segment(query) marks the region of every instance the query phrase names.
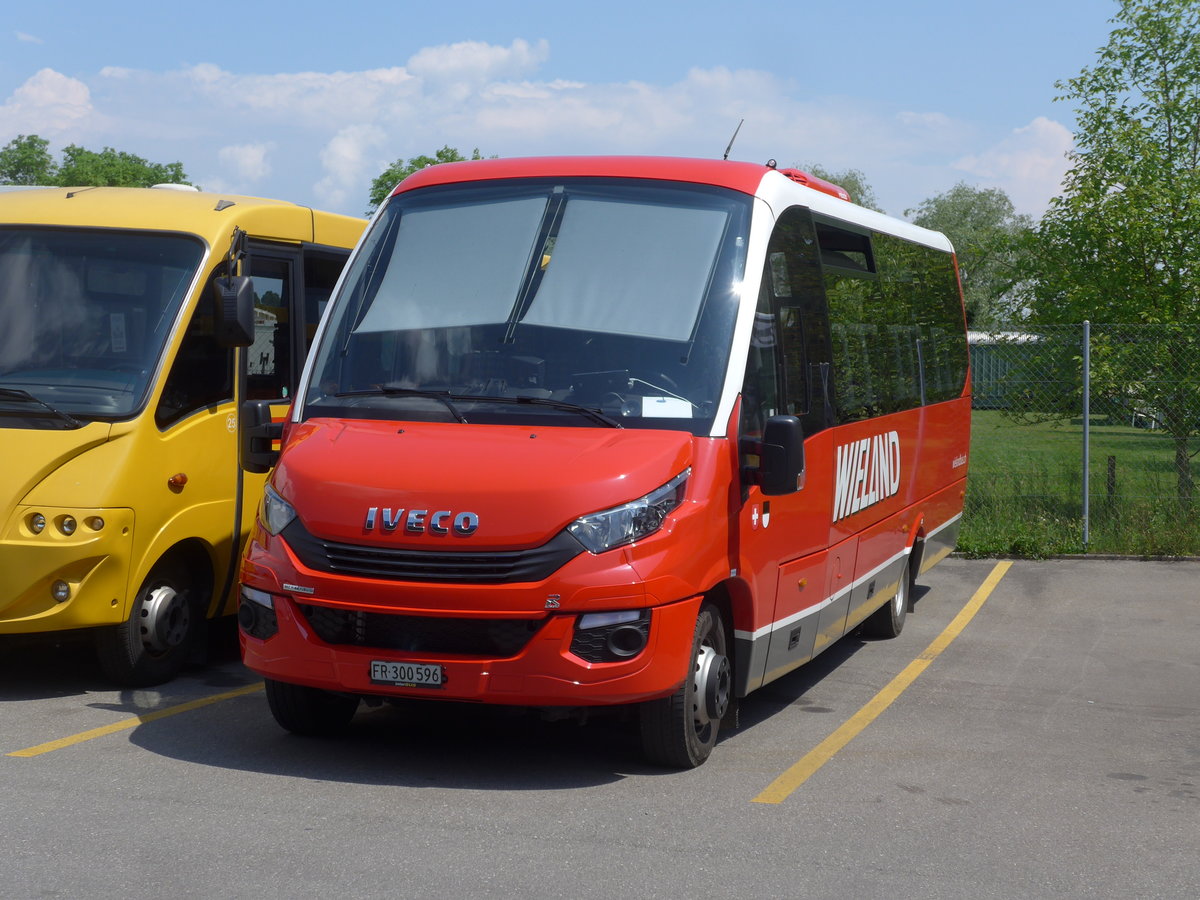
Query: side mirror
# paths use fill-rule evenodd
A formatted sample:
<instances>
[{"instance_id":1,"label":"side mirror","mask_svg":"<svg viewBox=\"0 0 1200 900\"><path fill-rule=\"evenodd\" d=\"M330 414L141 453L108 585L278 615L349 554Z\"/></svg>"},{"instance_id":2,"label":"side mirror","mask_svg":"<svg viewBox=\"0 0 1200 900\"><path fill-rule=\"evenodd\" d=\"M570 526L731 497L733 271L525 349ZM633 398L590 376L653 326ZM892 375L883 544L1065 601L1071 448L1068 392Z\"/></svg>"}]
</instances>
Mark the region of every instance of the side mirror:
<instances>
[{"instance_id":1,"label":"side mirror","mask_svg":"<svg viewBox=\"0 0 1200 900\"><path fill-rule=\"evenodd\" d=\"M777 415L769 418L766 423L759 451L759 465L756 479L765 495L783 495L793 493L803 488L805 471L804 444L803 428L798 417L787 415Z\"/></svg>"},{"instance_id":2,"label":"side mirror","mask_svg":"<svg viewBox=\"0 0 1200 900\"><path fill-rule=\"evenodd\" d=\"M278 460L280 453L274 443L282 438L283 425L272 420L270 401L260 400L253 400L242 403L239 425L240 458L242 468L249 473L262 474L268 473Z\"/></svg>"},{"instance_id":3,"label":"side mirror","mask_svg":"<svg viewBox=\"0 0 1200 900\"><path fill-rule=\"evenodd\" d=\"M252 345L255 337L254 294L252 280L246 276L224 276L213 281L215 336L220 345L226 347L240 347Z\"/></svg>"}]
</instances>

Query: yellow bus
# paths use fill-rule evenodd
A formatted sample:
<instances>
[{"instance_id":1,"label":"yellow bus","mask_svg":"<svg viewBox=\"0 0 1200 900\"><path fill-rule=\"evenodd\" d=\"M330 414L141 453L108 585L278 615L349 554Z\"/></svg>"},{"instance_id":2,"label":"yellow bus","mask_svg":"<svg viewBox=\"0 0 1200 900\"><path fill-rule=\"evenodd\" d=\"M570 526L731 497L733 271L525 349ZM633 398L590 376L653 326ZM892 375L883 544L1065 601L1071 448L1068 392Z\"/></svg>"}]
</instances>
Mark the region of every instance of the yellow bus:
<instances>
[{"instance_id":1,"label":"yellow bus","mask_svg":"<svg viewBox=\"0 0 1200 900\"><path fill-rule=\"evenodd\" d=\"M237 410L244 399L270 399L281 417L291 398L320 315L366 222L285 202L161 187L151 188L36 188L0 192L0 635L90 631L104 672L121 685L147 685L169 680L200 651L209 620L234 612L237 562L262 492L262 476L246 475L238 463Z\"/></svg>"}]
</instances>

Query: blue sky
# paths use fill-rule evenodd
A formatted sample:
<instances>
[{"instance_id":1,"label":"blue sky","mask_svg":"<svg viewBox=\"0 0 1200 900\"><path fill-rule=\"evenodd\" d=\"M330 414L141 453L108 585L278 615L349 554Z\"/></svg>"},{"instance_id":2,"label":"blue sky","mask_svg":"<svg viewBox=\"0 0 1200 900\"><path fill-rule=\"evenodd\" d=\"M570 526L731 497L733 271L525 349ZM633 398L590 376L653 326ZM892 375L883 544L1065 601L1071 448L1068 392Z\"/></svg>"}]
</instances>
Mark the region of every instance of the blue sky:
<instances>
[{"instance_id":1,"label":"blue sky","mask_svg":"<svg viewBox=\"0 0 1200 900\"><path fill-rule=\"evenodd\" d=\"M370 182L391 162L449 146L503 156L596 153L720 156L740 118L745 120L730 158L863 171L884 209L896 216L960 182L1005 189L1020 211L1038 215L1059 186L1074 122L1071 104L1055 101L1055 82L1078 75L1108 38L1114 0L956 0L867 0L783 5L609 0L603 3L389 2L211 2L188 7L130 0L95 5L45 0L6 10L0 35L0 146L22 133L47 137L55 151L68 144L121 149L160 163L180 161L191 180L207 189L275 197L357 215L365 211Z\"/></svg>"}]
</instances>

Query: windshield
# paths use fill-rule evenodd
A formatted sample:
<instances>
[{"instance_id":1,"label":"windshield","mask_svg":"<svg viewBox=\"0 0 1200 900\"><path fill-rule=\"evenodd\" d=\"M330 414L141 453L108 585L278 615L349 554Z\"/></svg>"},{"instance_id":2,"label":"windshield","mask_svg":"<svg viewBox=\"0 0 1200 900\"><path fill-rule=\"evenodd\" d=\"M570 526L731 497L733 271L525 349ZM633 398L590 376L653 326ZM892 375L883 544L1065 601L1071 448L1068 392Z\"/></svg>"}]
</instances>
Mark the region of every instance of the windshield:
<instances>
[{"instance_id":1,"label":"windshield","mask_svg":"<svg viewBox=\"0 0 1200 900\"><path fill-rule=\"evenodd\" d=\"M201 241L181 235L96 229L79 230L0 227L0 390L1 427L14 417L56 419L60 424L75 419L128 417L143 404L159 355L205 250Z\"/></svg>"},{"instance_id":2,"label":"windshield","mask_svg":"<svg viewBox=\"0 0 1200 900\"><path fill-rule=\"evenodd\" d=\"M395 197L377 219L349 275L316 354L303 415L450 421L668 428L708 434L723 383L736 310L735 286L742 276L750 198L724 189L615 178L479 183L421 190Z\"/></svg>"}]
</instances>

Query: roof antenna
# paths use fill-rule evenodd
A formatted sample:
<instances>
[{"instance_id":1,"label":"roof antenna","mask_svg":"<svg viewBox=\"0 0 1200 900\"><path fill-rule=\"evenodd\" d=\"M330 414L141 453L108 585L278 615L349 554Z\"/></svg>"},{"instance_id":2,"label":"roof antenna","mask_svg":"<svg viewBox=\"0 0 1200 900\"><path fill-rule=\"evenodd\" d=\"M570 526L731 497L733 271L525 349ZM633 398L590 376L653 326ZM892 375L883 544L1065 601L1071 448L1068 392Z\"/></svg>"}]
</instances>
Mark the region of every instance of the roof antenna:
<instances>
[{"instance_id":1,"label":"roof antenna","mask_svg":"<svg viewBox=\"0 0 1200 900\"><path fill-rule=\"evenodd\" d=\"M744 118L739 121L738 127L736 127L723 156L723 160L728 160L728 158L741 126L744 122Z\"/></svg>"}]
</instances>

